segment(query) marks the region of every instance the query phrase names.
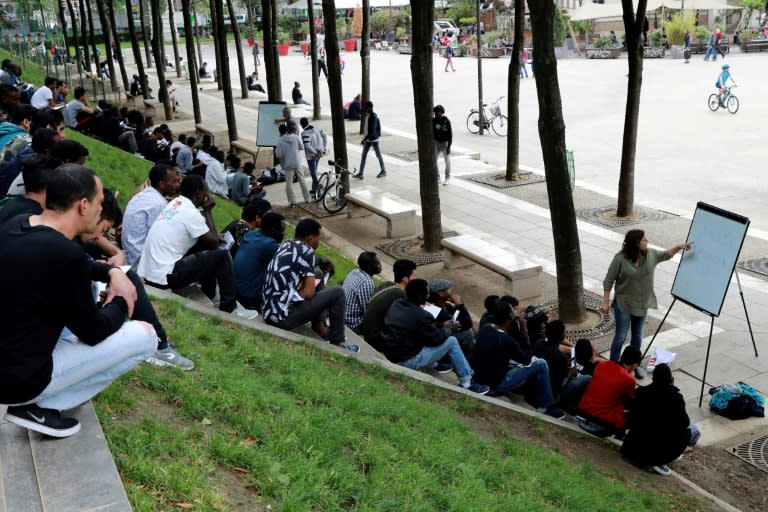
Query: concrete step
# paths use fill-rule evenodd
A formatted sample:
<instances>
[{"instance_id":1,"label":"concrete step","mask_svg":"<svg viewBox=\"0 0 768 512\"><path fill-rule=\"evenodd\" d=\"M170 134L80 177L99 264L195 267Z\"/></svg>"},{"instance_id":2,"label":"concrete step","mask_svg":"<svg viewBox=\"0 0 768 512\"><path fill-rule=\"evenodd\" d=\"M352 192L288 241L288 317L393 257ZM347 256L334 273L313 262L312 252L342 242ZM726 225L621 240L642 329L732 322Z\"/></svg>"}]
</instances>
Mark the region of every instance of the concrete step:
<instances>
[{"instance_id":1,"label":"concrete step","mask_svg":"<svg viewBox=\"0 0 768 512\"><path fill-rule=\"evenodd\" d=\"M132 509L108 447L101 426L92 406L90 402L71 412L82 424L82 430L77 434L67 439L54 439L4 421L0 425L0 512L22 511L43 512L128 512Z\"/></svg>"}]
</instances>

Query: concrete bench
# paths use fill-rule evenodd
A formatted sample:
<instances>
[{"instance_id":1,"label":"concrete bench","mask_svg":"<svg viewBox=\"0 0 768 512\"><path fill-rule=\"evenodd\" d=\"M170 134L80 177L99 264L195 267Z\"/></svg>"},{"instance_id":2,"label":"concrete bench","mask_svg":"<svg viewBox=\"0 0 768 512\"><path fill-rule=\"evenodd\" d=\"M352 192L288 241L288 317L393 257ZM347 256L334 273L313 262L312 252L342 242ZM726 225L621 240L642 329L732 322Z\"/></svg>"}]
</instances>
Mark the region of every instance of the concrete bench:
<instances>
[{"instance_id":1,"label":"concrete bench","mask_svg":"<svg viewBox=\"0 0 768 512\"><path fill-rule=\"evenodd\" d=\"M125 96L124 106L128 107L129 108L135 108L136 106L136 97L135 97L130 94L126 93Z\"/></svg>"},{"instance_id":2,"label":"concrete bench","mask_svg":"<svg viewBox=\"0 0 768 512\"><path fill-rule=\"evenodd\" d=\"M146 99L144 101L143 99L144 109L144 115L145 117L150 116L155 117L156 115L156 110L154 101Z\"/></svg>"},{"instance_id":3,"label":"concrete bench","mask_svg":"<svg viewBox=\"0 0 768 512\"><path fill-rule=\"evenodd\" d=\"M381 191L369 189L348 192L345 196L348 202L348 218L362 217L374 214L384 217L387 221L387 238L398 238L412 235L416 233L416 212L419 206L396 197L383 195Z\"/></svg>"},{"instance_id":4,"label":"concrete bench","mask_svg":"<svg viewBox=\"0 0 768 512\"><path fill-rule=\"evenodd\" d=\"M210 135L211 139L211 144L215 146L215 133L211 130L207 128L200 124L195 124L195 129L198 134Z\"/></svg>"},{"instance_id":5,"label":"concrete bench","mask_svg":"<svg viewBox=\"0 0 768 512\"><path fill-rule=\"evenodd\" d=\"M760 39L758 40L746 40L741 42L741 52L758 51L762 51L768 49L768 39Z\"/></svg>"},{"instance_id":6,"label":"concrete bench","mask_svg":"<svg viewBox=\"0 0 768 512\"><path fill-rule=\"evenodd\" d=\"M259 148L256 143L247 140L240 139L231 142L230 146L231 146L230 150L239 153L246 153L251 155L253 163L256 163L257 156L259 152Z\"/></svg>"},{"instance_id":7,"label":"concrete bench","mask_svg":"<svg viewBox=\"0 0 768 512\"><path fill-rule=\"evenodd\" d=\"M519 299L526 299L542 295L542 288L540 276L543 267L507 250L471 235L460 235L443 239L441 243L446 252L444 267L448 269L455 269L475 263L495 272L505 277L505 293L512 295Z\"/></svg>"}]
</instances>

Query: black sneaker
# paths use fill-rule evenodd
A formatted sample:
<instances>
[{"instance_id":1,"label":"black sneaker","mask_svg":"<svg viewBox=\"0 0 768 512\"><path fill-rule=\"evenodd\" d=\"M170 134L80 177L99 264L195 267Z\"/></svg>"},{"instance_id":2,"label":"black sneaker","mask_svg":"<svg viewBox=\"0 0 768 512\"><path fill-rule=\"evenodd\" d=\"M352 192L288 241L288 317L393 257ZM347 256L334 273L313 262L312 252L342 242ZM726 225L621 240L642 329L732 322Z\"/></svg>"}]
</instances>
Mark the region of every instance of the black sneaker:
<instances>
[{"instance_id":1,"label":"black sneaker","mask_svg":"<svg viewBox=\"0 0 768 512\"><path fill-rule=\"evenodd\" d=\"M62 418L59 411L51 409L41 408L34 404L19 406L9 406L6 413L5 418L8 421L28 429L36 431L49 436L61 438L68 437L73 435L80 431L81 426L78 420L74 418Z\"/></svg>"},{"instance_id":2,"label":"black sneaker","mask_svg":"<svg viewBox=\"0 0 768 512\"><path fill-rule=\"evenodd\" d=\"M647 374L645 370L641 367L639 366L634 370L634 375L637 380L644 380Z\"/></svg>"},{"instance_id":3,"label":"black sneaker","mask_svg":"<svg viewBox=\"0 0 768 512\"><path fill-rule=\"evenodd\" d=\"M441 363L439 362L435 364L434 369L438 374L446 374L452 372L454 368L453 369L453 365L450 363Z\"/></svg>"}]
</instances>

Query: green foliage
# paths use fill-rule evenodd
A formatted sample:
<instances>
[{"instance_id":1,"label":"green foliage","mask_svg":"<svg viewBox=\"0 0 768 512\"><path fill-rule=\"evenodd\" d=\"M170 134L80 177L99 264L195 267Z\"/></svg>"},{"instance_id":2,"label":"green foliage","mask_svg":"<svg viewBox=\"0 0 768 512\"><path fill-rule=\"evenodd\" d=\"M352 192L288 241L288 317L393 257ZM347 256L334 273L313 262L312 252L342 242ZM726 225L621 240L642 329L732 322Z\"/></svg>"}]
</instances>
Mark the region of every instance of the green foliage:
<instances>
[{"instance_id":1,"label":"green foliage","mask_svg":"<svg viewBox=\"0 0 768 512\"><path fill-rule=\"evenodd\" d=\"M576 21L571 22L574 32L578 33L579 35L586 36L593 31L594 27L594 20L580 20Z\"/></svg>"},{"instance_id":2,"label":"green foliage","mask_svg":"<svg viewBox=\"0 0 768 512\"><path fill-rule=\"evenodd\" d=\"M671 19L665 22L664 27L670 44L677 45L682 45L683 43L684 33L686 29L692 34L696 31L695 22L695 14L691 11L687 11L683 17L680 13L673 14Z\"/></svg>"},{"instance_id":3,"label":"green foliage","mask_svg":"<svg viewBox=\"0 0 768 512\"><path fill-rule=\"evenodd\" d=\"M458 51L457 56L468 56L470 53L470 49L468 45L464 44L459 44L458 48L459 52Z\"/></svg>"},{"instance_id":4,"label":"green foliage","mask_svg":"<svg viewBox=\"0 0 768 512\"><path fill-rule=\"evenodd\" d=\"M453 20L458 24L465 25L477 22L476 21L477 7L475 0L460 0L452 2L451 8L447 9L445 17ZM463 21L471 18L473 21Z\"/></svg>"},{"instance_id":5,"label":"green foliage","mask_svg":"<svg viewBox=\"0 0 768 512\"><path fill-rule=\"evenodd\" d=\"M342 17L336 17L336 28L337 34L339 39L347 39L349 36L349 24L346 18Z\"/></svg>"},{"instance_id":6,"label":"green foliage","mask_svg":"<svg viewBox=\"0 0 768 512\"><path fill-rule=\"evenodd\" d=\"M370 24L372 31L380 33L384 33L388 29L390 25L390 12L387 10L381 10L373 13L370 18Z\"/></svg>"},{"instance_id":7,"label":"green foliage","mask_svg":"<svg viewBox=\"0 0 768 512\"><path fill-rule=\"evenodd\" d=\"M554 12L553 29L553 36L554 44L557 48L564 45L566 34L566 29L561 10L556 7Z\"/></svg>"},{"instance_id":8,"label":"green foliage","mask_svg":"<svg viewBox=\"0 0 768 512\"><path fill-rule=\"evenodd\" d=\"M484 43L490 46L494 45L503 34L502 32L498 31L491 31L485 33L482 37Z\"/></svg>"},{"instance_id":9,"label":"green foliage","mask_svg":"<svg viewBox=\"0 0 768 512\"><path fill-rule=\"evenodd\" d=\"M473 24L475 24L477 20L478 19L474 16L470 16L472 17L460 18L458 21L458 25L461 26Z\"/></svg>"},{"instance_id":10,"label":"green foliage","mask_svg":"<svg viewBox=\"0 0 768 512\"><path fill-rule=\"evenodd\" d=\"M592 45L596 48L601 49L612 48L614 45L609 35L603 35L598 36Z\"/></svg>"},{"instance_id":11,"label":"green foliage","mask_svg":"<svg viewBox=\"0 0 768 512\"><path fill-rule=\"evenodd\" d=\"M399 38L405 37L407 34L407 32L405 28L400 26L396 28L396 37Z\"/></svg>"},{"instance_id":12,"label":"green foliage","mask_svg":"<svg viewBox=\"0 0 768 512\"><path fill-rule=\"evenodd\" d=\"M650 42L651 46L656 47L661 46L663 37L663 33L661 29L656 29L651 31L648 37Z\"/></svg>"},{"instance_id":13,"label":"green foliage","mask_svg":"<svg viewBox=\"0 0 768 512\"><path fill-rule=\"evenodd\" d=\"M292 34L298 31L300 26L304 26L302 22L297 16L290 14L280 14L277 19L277 27L278 33L283 32L283 33Z\"/></svg>"},{"instance_id":14,"label":"green foliage","mask_svg":"<svg viewBox=\"0 0 768 512\"><path fill-rule=\"evenodd\" d=\"M696 26L695 31L696 37L698 42L705 43L707 42L709 34L709 30L705 25Z\"/></svg>"}]
</instances>

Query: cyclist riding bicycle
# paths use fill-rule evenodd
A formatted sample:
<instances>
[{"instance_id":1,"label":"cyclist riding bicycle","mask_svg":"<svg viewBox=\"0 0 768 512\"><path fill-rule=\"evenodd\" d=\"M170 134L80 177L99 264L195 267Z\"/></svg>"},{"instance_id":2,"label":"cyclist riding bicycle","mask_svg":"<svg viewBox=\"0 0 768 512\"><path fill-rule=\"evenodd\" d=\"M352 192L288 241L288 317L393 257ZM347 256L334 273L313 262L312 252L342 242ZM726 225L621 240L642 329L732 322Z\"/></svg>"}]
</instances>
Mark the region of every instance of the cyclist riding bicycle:
<instances>
[{"instance_id":1,"label":"cyclist riding bicycle","mask_svg":"<svg viewBox=\"0 0 768 512\"><path fill-rule=\"evenodd\" d=\"M721 104L727 88L729 86L728 81L730 81L733 86L737 85L734 80L730 73L730 68L727 63L722 65L722 69L718 76L716 83L716 87L718 88L718 99Z\"/></svg>"}]
</instances>

